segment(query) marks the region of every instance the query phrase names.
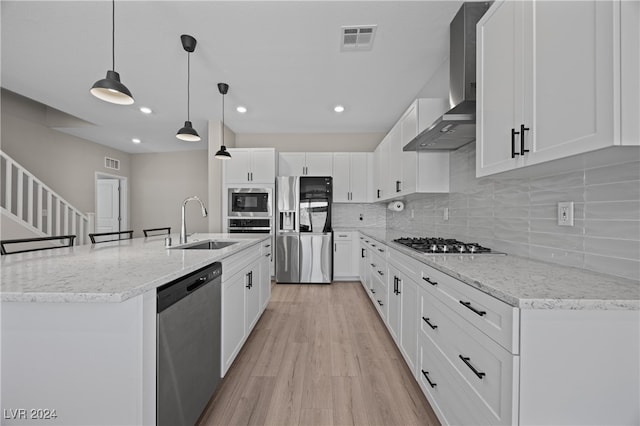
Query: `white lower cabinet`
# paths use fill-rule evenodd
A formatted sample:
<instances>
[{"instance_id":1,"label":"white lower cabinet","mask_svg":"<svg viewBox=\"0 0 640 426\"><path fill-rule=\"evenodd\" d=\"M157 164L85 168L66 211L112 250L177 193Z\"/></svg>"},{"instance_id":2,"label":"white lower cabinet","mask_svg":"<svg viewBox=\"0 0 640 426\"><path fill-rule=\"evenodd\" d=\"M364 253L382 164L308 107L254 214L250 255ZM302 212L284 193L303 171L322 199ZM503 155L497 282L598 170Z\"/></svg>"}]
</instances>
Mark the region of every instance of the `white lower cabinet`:
<instances>
[{"instance_id":1,"label":"white lower cabinet","mask_svg":"<svg viewBox=\"0 0 640 426\"><path fill-rule=\"evenodd\" d=\"M363 256L360 260L367 272L361 274L364 287L441 423L458 425L511 424L623 424L636 425L640 423L640 389L638 382L640 371L640 310L572 309L521 309L514 307L363 234L360 242Z\"/></svg>"},{"instance_id":2,"label":"white lower cabinet","mask_svg":"<svg viewBox=\"0 0 640 426\"><path fill-rule=\"evenodd\" d=\"M262 245L270 245L268 241L247 249L227 259L223 259L221 344L222 358L221 363L222 375L225 375L260 317L270 298L270 278L268 258L263 254L265 249Z\"/></svg>"},{"instance_id":3,"label":"white lower cabinet","mask_svg":"<svg viewBox=\"0 0 640 426\"><path fill-rule=\"evenodd\" d=\"M357 237L358 233L339 231L334 231L334 238L333 273L335 280L357 280L359 275L359 256L360 252L359 247L359 241Z\"/></svg>"},{"instance_id":4,"label":"white lower cabinet","mask_svg":"<svg viewBox=\"0 0 640 426\"><path fill-rule=\"evenodd\" d=\"M260 311L264 311L270 301L271 293L271 275L272 259L271 240L262 243L262 248L260 262L259 288L260 294Z\"/></svg>"}]
</instances>

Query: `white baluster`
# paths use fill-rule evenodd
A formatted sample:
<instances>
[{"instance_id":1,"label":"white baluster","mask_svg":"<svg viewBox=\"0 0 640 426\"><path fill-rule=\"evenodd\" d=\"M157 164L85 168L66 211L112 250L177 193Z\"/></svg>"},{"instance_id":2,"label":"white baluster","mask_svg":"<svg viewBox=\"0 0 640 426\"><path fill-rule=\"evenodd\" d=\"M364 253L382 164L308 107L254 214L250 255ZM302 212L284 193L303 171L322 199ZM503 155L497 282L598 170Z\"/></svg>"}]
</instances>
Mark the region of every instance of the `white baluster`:
<instances>
[{"instance_id":1,"label":"white baluster","mask_svg":"<svg viewBox=\"0 0 640 426\"><path fill-rule=\"evenodd\" d=\"M76 235L77 237L76 245L78 245L82 244L81 240L82 236L82 234L77 232L77 218L78 214L76 212L72 212L72 219L71 217L72 225L72 233Z\"/></svg>"},{"instance_id":2,"label":"white baluster","mask_svg":"<svg viewBox=\"0 0 640 426\"><path fill-rule=\"evenodd\" d=\"M52 231L52 195L51 191L47 190L47 234L51 236L54 235Z\"/></svg>"},{"instance_id":3,"label":"white baluster","mask_svg":"<svg viewBox=\"0 0 640 426\"><path fill-rule=\"evenodd\" d=\"M23 172L20 167L16 167L17 173L17 188L16 199L17 203L16 214L21 220L24 220L23 213L23 198L24 194L23 190L24 176Z\"/></svg>"},{"instance_id":4,"label":"white baluster","mask_svg":"<svg viewBox=\"0 0 640 426\"><path fill-rule=\"evenodd\" d=\"M6 168L5 173L6 171L5 182L5 199L6 207L7 211L11 212L12 202L12 163L7 157L6 162Z\"/></svg>"},{"instance_id":5,"label":"white baluster","mask_svg":"<svg viewBox=\"0 0 640 426\"><path fill-rule=\"evenodd\" d=\"M33 189L34 181L31 175L27 175L27 194L28 198L27 203L27 220L30 225L34 226L34 220L33 216L34 212L33 197Z\"/></svg>"},{"instance_id":6,"label":"white baluster","mask_svg":"<svg viewBox=\"0 0 640 426\"><path fill-rule=\"evenodd\" d=\"M64 206L64 235L69 235L69 211L70 207L69 205L65 203Z\"/></svg>"},{"instance_id":7,"label":"white baluster","mask_svg":"<svg viewBox=\"0 0 640 426\"><path fill-rule=\"evenodd\" d=\"M59 197L56 197L56 234L54 235L61 235L61 224L62 220L61 213L61 201Z\"/></svg>"},{"instance_id":8,"label":"white baluster","mask_svg":"<svg viewBox=\"0 0 640 426\"><path fill-rule=\"evenodd\" d=\"M42 198L43 200L43 189L42 185L38 182L37 195L36 214L37 212L37 229L43 232L43 217L42 212L43 208L42 207L43 203Z\"/></svg>"}]
</instances>

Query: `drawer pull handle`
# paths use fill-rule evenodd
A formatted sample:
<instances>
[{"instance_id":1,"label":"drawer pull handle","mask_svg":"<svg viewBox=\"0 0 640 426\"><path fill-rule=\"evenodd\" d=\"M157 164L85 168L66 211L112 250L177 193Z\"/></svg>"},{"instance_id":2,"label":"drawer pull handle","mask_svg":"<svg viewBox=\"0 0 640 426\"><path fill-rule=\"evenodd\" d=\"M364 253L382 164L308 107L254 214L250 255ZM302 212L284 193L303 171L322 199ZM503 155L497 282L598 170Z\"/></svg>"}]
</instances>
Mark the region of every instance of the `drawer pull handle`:
<instances>
[{"instance_id":1,"label":"drawer pull handle","mask_svg":"<svg viewBox=\"0 0 640 426\"><path fill-rule=\"evenodd\" d=\"M266 254L265 253L265 257L269 257L270 255L270 253Z\"/></svg>"},{"instance_id":2,"label":"drawer pull handle","mask_svg":"<svg viewBox=\"0 0 640 426\"><path fill-rule=\"evenodd\" d=\"M376 266L376 265L372 263L370 264L374 269Z\"/></svg>"},{"instance_id":3,"label":"drawer pull handle","mask_svg":"<svg viewBox=\"0 0 640 426\"><path fill-rule=\"evenodd\" d=\"M479 379L482 379L486 374L483 372L478 371L474 366L470 364L470 358L468 357L464 357L463 355L459 355L459 357L472 371Z\"/></svg>"},{"instance_id":4,"label":"drawer pull handle","mask_svg":"<svg viewBox=\"0 0 640 426\"><path fill-rule=\"evenodd\" d=\"M434 281L431 281L429 277L422 277L423 280L429 283L434 286L438 285L438 283Z\"/></svg>"},{"instance_id":5,"label":"drawer pull handle","mask_svg":"<svg viewBox=\"0 0 640 426\"><path fill-rule=\"evenodd\" d=\"M381 306L383 306L383 303L379 300L377 300L378 304Z\"/></svg>"},{"instance_id":6,"label":"drawer pull handle","mask_svg":"<svg viewBox=\"0 0 640 426\"><path fill-rule=\"evenodd\" d=\"M384 250L379 248L378 247L378 251L384 253Z\"/></svg>"},{"instance_id":7,"label":"drawer pull handle","mask_svg":"<svg viewBox=\"0 0 640 426\"><path fill-rule=\"evenodd\" d=\"M422 373L430 386L433 388L434 388L438 385L435 383L431 382L431 381L428 376L429 372L421 369Z\"/></svg>"},{"instance_id":8,"label":"drawer pull handle","mask_svg":"<svg viewBox=\"0 0 640 426\"><path fill-rule=\"evenodd\" d=\"M475 313L480 316L482 316L486 315L486 311L482 311L478 310L472 306L470 302L459 301L460 303L461 304L469 309Z\"/></svg>"},{"instance_id":9,"label":"drawer pull handle","mask_svg":"<svg viewBox=\"0 0 640 426\"><path fill-rule=\"evenodd\" d=\"M268 244L263 246L266 248L272 247L270 246L272 245Z\"/></svg>"},{"instance_id":10,"label":"drawer pull handle","mask_svg":"<svg viewBox=\"0 0 640 426\"><path fill-rule=\"evenodd\" d=\"M379 270L377 271L379 275L384 276L384 273L381 271Z\"/></svg>"},{"instance_id":11,"label":"drawer pull handle","mask_svg":"<svg viewBox=\"0 0 640 426\"><path fill-rule=\"evenodd\" d=\"M376 293L374 289L372 288L371 287L370 291L373 295L374 294Z\"/></svg>"},{"instance_id":12,"label":"drawer pull handle","mask_svg":"<svg viewBox=\"0 0 640 426\"><path fill-rule=\"evenodd\" d=\"M429 320L430 320L430 318L422 317L422 319L432 328L430 329L434 329L434 330L438 328L438 326L436 325L431 324Z\"/></svg>"},{"instance_id":13,"label":"drawer pull handle","mask_svg":"<svg viewBox=\"0 0 640 426\"><path fill-rule=\"evenodd\" d=\"M376 247L376 245L375 244L371 244L372 247Z\"/></svg>"},{"instance_id":14,"label":"drawer pull handle","mask_svg":"<svg viewBox=\"0 0 640 426\"><path fill-rule=\"evenodd\" d=\"M365 249L363 248L361 248L361 258L365 258Z\"/></svg>"}]
</instances>

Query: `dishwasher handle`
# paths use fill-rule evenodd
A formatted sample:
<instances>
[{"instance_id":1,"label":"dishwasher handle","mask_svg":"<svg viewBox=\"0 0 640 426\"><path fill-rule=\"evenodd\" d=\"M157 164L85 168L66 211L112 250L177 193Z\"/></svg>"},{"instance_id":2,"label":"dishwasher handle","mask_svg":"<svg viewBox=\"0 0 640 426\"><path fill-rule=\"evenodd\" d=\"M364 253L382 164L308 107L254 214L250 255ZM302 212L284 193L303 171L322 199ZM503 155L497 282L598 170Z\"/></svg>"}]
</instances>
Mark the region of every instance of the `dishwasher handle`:
<instances>
[{"instance_id":1,"label":"dishwasher handle","mask_svg":"<svg viewBox=\"0 0 640 426\"><path fill-rule=\"evenodd\" d=\"M211 264L161 286L157 290L157 307L156 311L158 314L210 282L220 278L222 273L222 266L220 262L216 262Z\"/></svg>"}]
</instances>

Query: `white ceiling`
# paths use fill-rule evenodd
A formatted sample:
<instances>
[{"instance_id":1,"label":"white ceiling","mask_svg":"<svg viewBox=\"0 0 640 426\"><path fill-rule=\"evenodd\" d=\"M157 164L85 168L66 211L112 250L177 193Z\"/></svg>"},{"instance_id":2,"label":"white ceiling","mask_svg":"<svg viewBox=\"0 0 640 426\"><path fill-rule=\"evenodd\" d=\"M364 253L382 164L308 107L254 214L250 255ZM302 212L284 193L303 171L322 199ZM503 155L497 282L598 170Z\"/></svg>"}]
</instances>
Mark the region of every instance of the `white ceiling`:
<instances>
[{"instance_id":1,"label":"white ceiling","mask_svg":"<svg viewBox=\"0 0 640 426\"><path fill-rule=\"evenodd\" d=\"M116 70L137 101L132 106L119 106L103 102L90 95L89 88L111 68L111 1L8 1L1 0L1 86L94 124L60 130L131 153L176 151L207 148L207 120L221 120L222 99L215 85L225 81L231 87L225 99L225 122L235 133L337 133L386 132L448 56L448 25L463 2L453 1L144 1L116 0ZM191 56L191 121L204 140L196 143L179 141L174 135L186 119L187 54L181 46L180 34L191 34L199 43ZM365 52L340 52L341 26L377 24L373 49ZM138 109L141 105L153 108L153 115L143 115ZM343 104L347 110L339 115L332 111L336 104ZM248 112L242 116L234 110L239 105L247 106ZM142 138L143 144L131 143L131 137Z\"/></svg>"}]
</instances>

